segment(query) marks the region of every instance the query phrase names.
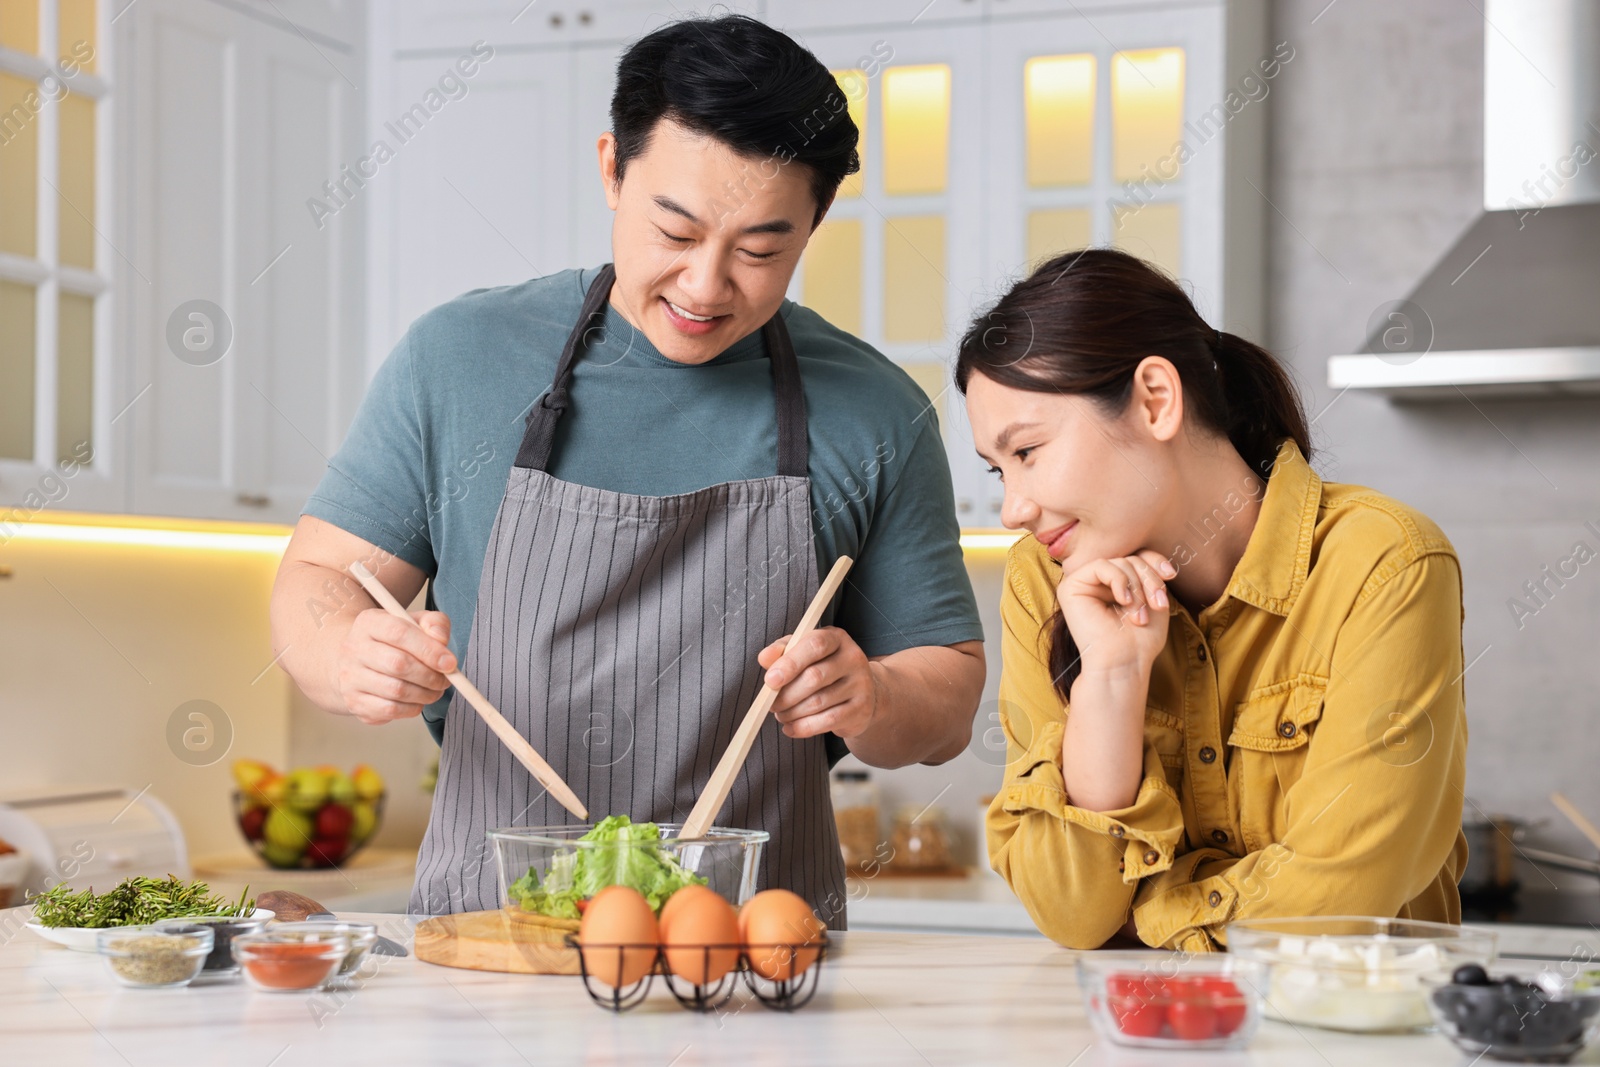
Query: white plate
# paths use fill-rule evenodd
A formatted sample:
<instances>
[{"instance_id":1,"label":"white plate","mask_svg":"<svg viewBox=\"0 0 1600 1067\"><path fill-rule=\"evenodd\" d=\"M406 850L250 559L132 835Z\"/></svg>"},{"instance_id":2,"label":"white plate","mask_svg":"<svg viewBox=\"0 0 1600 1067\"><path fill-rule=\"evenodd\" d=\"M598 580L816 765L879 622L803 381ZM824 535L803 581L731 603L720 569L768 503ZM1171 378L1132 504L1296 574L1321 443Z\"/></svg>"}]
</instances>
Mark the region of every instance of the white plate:
<instances>
[{"instance_id":1,"label":"white plate","mask_svg":"<svg viewBox=\"0 0 1600 1067\"><path fill-rule=\"evenodd\" d=\"M36 922L31 921L25 924L26 928L47 940L74 950L88 952L97 952L97 936L101 928L61 927L46 927ZM272 920L275 916L275 912L265 909L255 908L251 917Z\"/></svg>"}]
</instances>

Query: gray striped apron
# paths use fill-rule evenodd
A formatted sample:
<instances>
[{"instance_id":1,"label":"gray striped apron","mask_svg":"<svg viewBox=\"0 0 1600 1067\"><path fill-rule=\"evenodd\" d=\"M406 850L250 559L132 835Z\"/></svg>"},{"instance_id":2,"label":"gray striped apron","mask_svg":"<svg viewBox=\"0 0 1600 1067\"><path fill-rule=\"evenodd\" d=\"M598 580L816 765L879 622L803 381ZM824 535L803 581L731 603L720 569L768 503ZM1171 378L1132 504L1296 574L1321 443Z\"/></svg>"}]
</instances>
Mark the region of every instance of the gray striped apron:
<instances>
[{"instance_id":1,"label":"gray striped apron","mask_svg":"<svg viewBox=\"0 0 1600 1067\"><path fill-rule=\"evenodd\" d=\"M819 585L811 522L804 395L793 347L780 314L762 327L773 376L779 444L778 474L661 498L618 493L561 481L547 473L558 419L568 406L573 367L585 348L588 331L601 329L614 272L608 264L592 283L547 393L533 407L488 543L463 671L582 798L593 820L622 813L637 821L682 822L764 681L756 653L795 626ZM409 905L413 915L494 909L501 905L496 864L484 832L498 827L559 825L577 822L538 785L456 692L447 711L436 787ZM809 900L833 929L844 928L844 870L828 792L828 761L823 738L789 739L769 717L716 824L769 831L757 886L789 888Z\"/></svg>"}]
</instances>

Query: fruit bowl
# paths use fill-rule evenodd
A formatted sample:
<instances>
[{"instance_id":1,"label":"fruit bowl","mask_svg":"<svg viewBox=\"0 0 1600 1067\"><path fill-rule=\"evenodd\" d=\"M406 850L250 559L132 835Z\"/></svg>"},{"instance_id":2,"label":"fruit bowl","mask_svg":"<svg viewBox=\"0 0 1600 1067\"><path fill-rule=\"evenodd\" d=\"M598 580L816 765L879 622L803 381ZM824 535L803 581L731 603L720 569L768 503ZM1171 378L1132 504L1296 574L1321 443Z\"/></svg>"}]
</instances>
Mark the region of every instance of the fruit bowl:
<instances>
[{"instance_id":1,"label":"fruit bowl","mask_svg":"<svg viewBox=\"0 0 1600 1067\"><path fill-rule=\"evenodd\" d=\"M382 792L369 800L359 800L349 807L330 800L309 811L301 811L282 804L265 804L241 791L233 793L236 819L242 834L258 856L271 867L278 869L324 869L336 867L346 862L371 840L381 822L386 794ZM334 832L343 827L344 834Z\"/></svg>"},{"instance_id":2,"label":"fruit bowl","mask_svg":"<svg viewBox=\"0 0 1600 1067\"><path fill-rule=\"evenodd\" d=\"M233 795L235 818L243 836L263 862L276 869L328 869L344 864L372 839L381 821L386 794L380 775L362 764L349 774L331 766L301 767L282 775L260 761L240 760L232 768L239 788Z\"/></svg>"}]
</instances>

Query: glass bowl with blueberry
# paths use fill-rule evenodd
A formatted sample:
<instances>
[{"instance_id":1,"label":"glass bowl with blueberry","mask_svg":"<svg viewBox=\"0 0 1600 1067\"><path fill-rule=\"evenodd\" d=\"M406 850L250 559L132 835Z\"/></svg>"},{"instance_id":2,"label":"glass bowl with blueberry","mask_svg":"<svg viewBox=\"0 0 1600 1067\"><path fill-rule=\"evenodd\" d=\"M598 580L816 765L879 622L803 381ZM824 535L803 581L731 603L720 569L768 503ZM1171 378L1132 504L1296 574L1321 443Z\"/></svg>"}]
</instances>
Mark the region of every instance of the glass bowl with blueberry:
<instances>
[{"instance_id":1,"label":"glass bowl with blueberry","mask_svg":"<svg viewBox=\"0 0 1600 1067\"><path fill-rule=\"evenodd\" d=\"M1440 1031L1464 1052L1500 1060L1542 1063L1566 1063L1594 1039L1600 1028L1600 989L1584 975L1568 976L1551 969L1491 977L1481 965L1468 963L1455 969L1448 982L1435 985L1429 997L1429 1006Z\"/></svg>"}]
</instances>

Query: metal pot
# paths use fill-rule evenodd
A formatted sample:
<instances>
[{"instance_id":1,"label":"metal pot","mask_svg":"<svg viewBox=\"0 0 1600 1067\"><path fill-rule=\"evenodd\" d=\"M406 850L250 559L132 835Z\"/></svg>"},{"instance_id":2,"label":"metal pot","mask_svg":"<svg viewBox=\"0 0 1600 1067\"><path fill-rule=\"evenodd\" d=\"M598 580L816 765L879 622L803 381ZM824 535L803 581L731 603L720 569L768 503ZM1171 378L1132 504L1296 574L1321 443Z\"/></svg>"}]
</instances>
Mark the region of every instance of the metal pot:
<instances>
[{"instance_id":1,"label":"metal pot","mask_svg":"<svg viewBox=\"0 0 1600 1067\"><path fill-rule=\"evenodd\" d=\"M1459 883L1462 897L1503 898L1513 896L1520 885L1516 875L1517 847L1525 837L1531 824L1526 820L1503 815L1481 815L1464 821L1463 828L1469 847L1468 861Z\"/></svg>"}]
</instances>

